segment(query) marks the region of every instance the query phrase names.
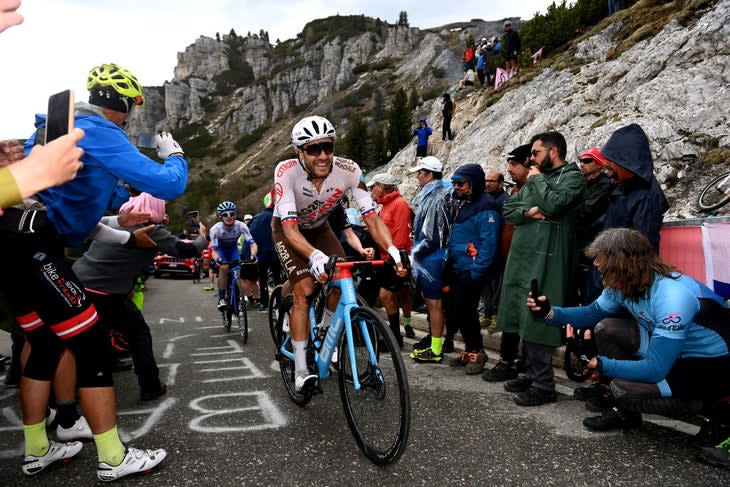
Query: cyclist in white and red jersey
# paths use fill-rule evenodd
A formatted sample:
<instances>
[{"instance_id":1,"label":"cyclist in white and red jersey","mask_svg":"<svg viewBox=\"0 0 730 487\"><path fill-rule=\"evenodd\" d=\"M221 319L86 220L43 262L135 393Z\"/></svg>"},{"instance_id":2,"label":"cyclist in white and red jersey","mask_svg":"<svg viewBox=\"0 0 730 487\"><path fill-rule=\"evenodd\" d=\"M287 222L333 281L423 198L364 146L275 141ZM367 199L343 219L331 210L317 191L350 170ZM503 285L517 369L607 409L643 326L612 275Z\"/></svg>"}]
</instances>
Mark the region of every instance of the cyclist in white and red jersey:
<instances>
[{"instance_id":1,"label":"cyclist in white and red jersey","mask_svg":"<svg viewBox=\"0 0 730 487\"><path fill-rule=\"evenodd\" d=\"M327 217L350 188L352 192L352 200L366 221L372 237L381 247L386 249L396 264L399 275L405 276L406 272L386 226L378 216L369 193L360 184L361 169L354 161L334 156L335 128L326 118L311 115L299 121L292 130L291 139L297 158L279 162L274 172L275 190L275 206L272 227L275 247L293 290L293 305L290 315L291 334L295 357L295 390L300 391L305 387L314 387L317 377L308 370L306 359L308 296L314 292L314 278L321 282L327 279L324 269L329 255L336 254L344 258L344 250L327 222ZM328 328L339 298L339 290L335 288L329 295L322 325L323 329Z\"/></svg>"}]
</instances>

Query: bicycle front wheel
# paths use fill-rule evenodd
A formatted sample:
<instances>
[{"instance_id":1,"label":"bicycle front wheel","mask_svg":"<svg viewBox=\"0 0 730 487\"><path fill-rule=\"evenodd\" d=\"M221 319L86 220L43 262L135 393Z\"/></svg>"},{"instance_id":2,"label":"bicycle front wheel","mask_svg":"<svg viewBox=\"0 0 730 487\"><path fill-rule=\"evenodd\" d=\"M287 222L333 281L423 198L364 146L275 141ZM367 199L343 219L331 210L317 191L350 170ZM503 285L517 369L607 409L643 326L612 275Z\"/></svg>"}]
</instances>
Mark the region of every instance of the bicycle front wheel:
<instances>
[{"instance_id":1,"label":"bicycle front wheel","mask_svg":"<svg viewBox=\"0 0 730 487\"><path fill-rule=\"evenodd\" d=\"M240 299L240 311L238 324L239 328L239 334L243 343L247 343L248 337L248 328L247 305L245 299Z\"/></svg>"},{"instance_id":2,"label":"bicycle front wheel","mask_svg":"<svg viewBox=\"0 0 730 487\"><path fill-rule=\"evenodd\" d=\"M379 466L386 466L398 460L406 448L410 425L410 397L406 369L396 339L381 317L369 308L357 307L350 312L353 333L355 372L351 364L346 335L342 336L339 347L339 385L341 398L350 429L357 444L366 457ZM354 382L355 373L360 383L360 389L356 391ZM367 348L369 342L373 351L375 361Z\"/></svg>"},{"instance_id":3,"label":"bicycle front wheel","mask_svg":"<svg viewBox=\"0 0 730 487\"><path fill-rule=\"evenodd\" d=\"M699 209L704 212L708 212L720 208L730 200L730 181L725 181L725 184L721 188L720 183L727 178L730 178L730 173L726 173L715 178L704 188L698 198L697 203Z\"/></svg>"}]
</instances>

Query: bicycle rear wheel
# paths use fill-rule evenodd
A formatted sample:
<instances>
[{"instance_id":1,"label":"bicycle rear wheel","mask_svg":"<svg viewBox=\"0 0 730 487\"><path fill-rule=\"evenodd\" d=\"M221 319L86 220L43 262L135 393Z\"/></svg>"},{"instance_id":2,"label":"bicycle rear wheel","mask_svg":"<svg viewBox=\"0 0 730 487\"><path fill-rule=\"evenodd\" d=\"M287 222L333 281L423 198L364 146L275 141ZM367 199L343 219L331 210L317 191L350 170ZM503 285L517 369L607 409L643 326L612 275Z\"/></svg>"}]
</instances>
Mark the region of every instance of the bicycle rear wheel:
<instances>
[{"instance_id":1,"label":"bicycle rear wheel","mask_svg":"<svg viewBox=\"0 0 730 487\"><path fill-rule=\"evenodd\" d=\"M279 310L282 300L282 291L283 285L277 285L272 291L269 298L268 315L269 327L271 335L275 345L279 344L276 333L276 324L279 314Z\"/></svg>"},{"instance_id":2,"label":"bicycle rear wheel","mask_svg":"<svg viewBox=\"0 0 730 487\"><path fill-rule=\"evenodd\" d=\"M397 343L389 328L373 310L363 307L358 307L351 310L355 361L361 388L356 391L346 338L344 332L339 345L339 385L341 398L350 429L357 444L366 457L379 466L386 466L398 460L406 448L410 425L410 400L407 376L404 363ZM367 336L375 351L376 363L372 361L366 345Z\"/></svg>"},{"instance_id":3,"label":"bicycle rear wheel","mask_svg":"<svg viewBox=\"0 0 730 487\"><path fill-rule=\"evenodd\" d=\"M700 210L704 212L708 212L721 207L730 201L730 192L727 192L730 185L730 181L726 181L722 188L718 185L726 178L730 178L730 173L726 173L715 178L702 190L697 200L697 205Z\"/></svg>"},{"instance_id":4,"label":"bicycle rear wheel","mask_svg":"<svg viewBox=\"0 0 730 487\"><path fill-rule=\"evenodd\" d=\"M285 325L288 331L289 314L294 300L291 295L283 299L279 308L279 312L275 326L276 358L279 363L280 371L284 385L292 401L299 406L305 406L311 399L313 391L308 388L298 393L295 389L295 370L294 361L280 352L283 343L287 352L293 353L289 332L284 330Z\"/></svg>"}]
</instances>

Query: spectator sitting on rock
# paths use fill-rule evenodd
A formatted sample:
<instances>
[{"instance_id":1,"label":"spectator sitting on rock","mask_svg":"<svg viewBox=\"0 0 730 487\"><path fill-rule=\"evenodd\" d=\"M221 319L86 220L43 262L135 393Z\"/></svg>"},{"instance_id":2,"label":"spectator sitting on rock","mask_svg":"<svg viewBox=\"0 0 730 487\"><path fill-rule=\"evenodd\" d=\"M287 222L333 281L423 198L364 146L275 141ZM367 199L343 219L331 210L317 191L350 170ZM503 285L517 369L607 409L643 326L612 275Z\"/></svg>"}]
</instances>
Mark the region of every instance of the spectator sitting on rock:
<instances>
[{"instance_id":1,"label":"spectator sitting on rock","mask_svg":"<svg viewBox=\"0 0 730 487\"><path fill-rule=\"evenodd\" d=\"M474 86L476 79L476 74L474 70L470 69L465 72L464 77L459 83L459 90L463 89L466 86Z\"/></svg>"}]
</instances>

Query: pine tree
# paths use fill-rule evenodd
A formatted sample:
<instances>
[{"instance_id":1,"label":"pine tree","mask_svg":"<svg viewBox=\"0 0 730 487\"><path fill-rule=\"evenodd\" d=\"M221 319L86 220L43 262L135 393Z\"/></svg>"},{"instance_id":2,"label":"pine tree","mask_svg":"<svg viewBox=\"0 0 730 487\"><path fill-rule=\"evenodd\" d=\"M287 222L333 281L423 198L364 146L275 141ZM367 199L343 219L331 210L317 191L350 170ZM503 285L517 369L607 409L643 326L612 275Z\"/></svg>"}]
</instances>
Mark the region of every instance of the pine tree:
<instances>
[{"instance_id":1,"label":"pine tree","mask_svg":"<svg viewBox=\"0 0 730 487\"><path fill-rule=\"evenodd\" d=\"M373 122L378 122L386 119L387 114L385 108L385 102L384 97L381 91L377 90L374 95L373 118Z\"/></svg>"},{"instance_id":2,"label":"pine tree","mask_svg":"<svg viewBox=\"0 0 730 487\"><path fill-rule=\"evenodd\" d=\"M408 15L406 11L401 11L399 14L399 19L397 25L400 26L408 27L409 26L408 19Z\"/></svg>"},{"instance_id":3,"label":"pine tree","mask_svg":"<svg viewBox=\"0 0 730 487\"><path fill-rule=\"evenodd\" d=\"M369 139L367 125L360 114L353 112L350 115L350 128L348 131L346 139L346 149L348 157L356 162L362 167L368 165L369 161L368 153Z\"/></svg>"},{"instance_id":4,"label":"pine tree","mask_svg":"<svg viewBox=\"0 0 730 487\"><path fill-rule=\"evenodd\" d=\"M408 144L411 138L411 119L407 96L402 87L394 96L388 116L388 126L386 146L391 158L399 151Z\"/></svg>"},{"instance_id":5,"label":"pine tree","mask_svg":"<svg viewBox=\"0 0 730 487\"><path fill-rule=\"evenodd\" d=\"M386 137L384 131L381 129L377 129L373 134L371 138L372 140L371 144L370 159L371 167L376 167L384 164L387 162L386 157Z\"/></svg>"},{"instance_id":6,"label":"pine tree","mask_svg":"<svg viewBox=\"0 0 730 487\"><path fill-rule=\"evenodd\" d=\"M412 87L408 100L408 107L411 112L412 112L416 109L419 104L419 97L415 87Z\"/></svg>"}]
</instances>

